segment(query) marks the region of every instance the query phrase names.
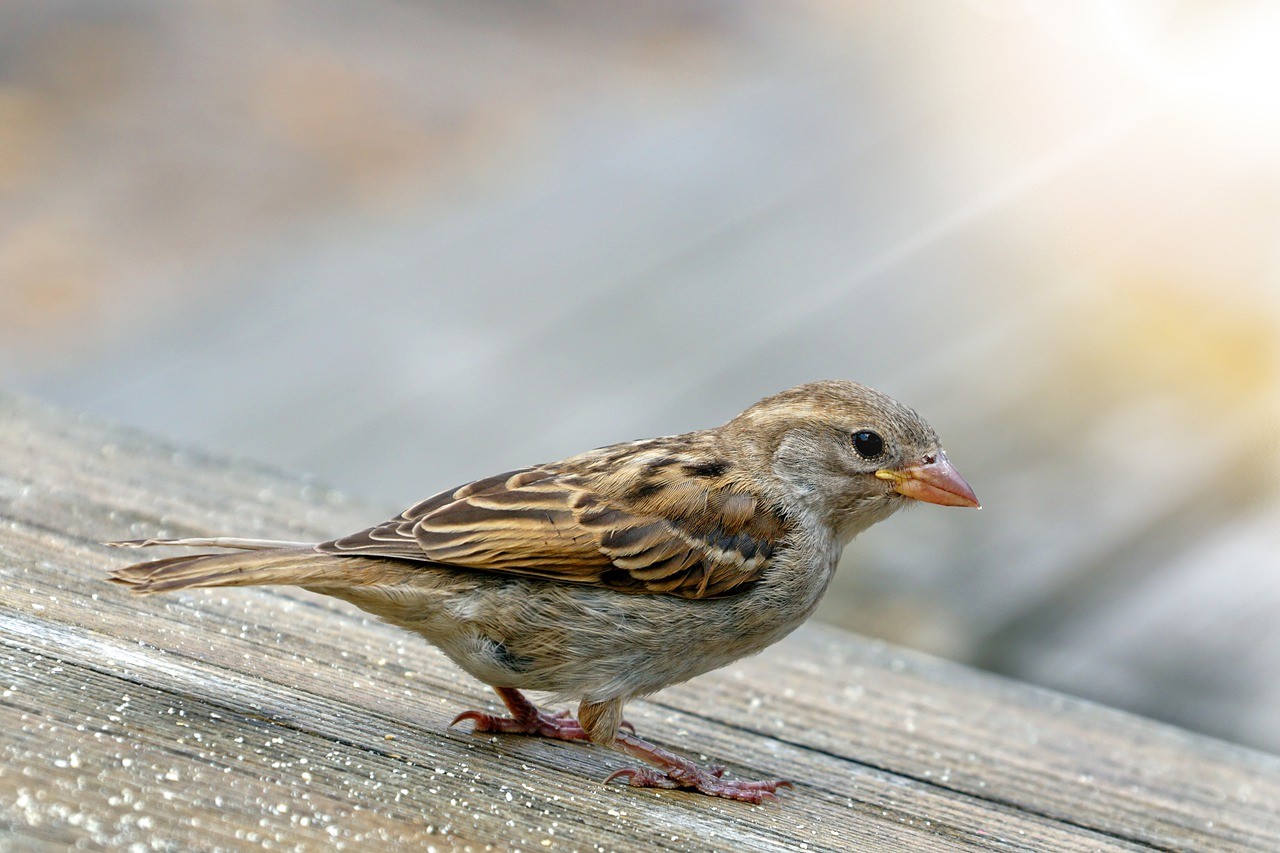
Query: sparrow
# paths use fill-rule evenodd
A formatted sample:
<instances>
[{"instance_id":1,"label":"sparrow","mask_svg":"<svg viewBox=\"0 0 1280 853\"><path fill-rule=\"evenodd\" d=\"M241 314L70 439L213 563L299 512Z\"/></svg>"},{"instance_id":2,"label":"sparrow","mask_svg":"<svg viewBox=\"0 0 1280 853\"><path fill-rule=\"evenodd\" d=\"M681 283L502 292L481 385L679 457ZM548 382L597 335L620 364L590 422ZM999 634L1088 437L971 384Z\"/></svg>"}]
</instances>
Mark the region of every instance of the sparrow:
<instances>
[{"instance_id":1,"label":"sparrow","mask_svg":"<svg viewBox=\"0 0 1280 853\"><path fill-rule=\"evenodd\" d=\"M132 540L107 544L122 547L177 545L233 549L237 552L169 557L114 570L109 579L145 595L189 588L284 584L339 598L427 639L467 673L494 688L510 715L464 710L451 724L469 721L477 732L533 735L609 746L643 763L608 776L638 787L676 788L755 803L773 799L788 780L737 781L641 739L622 717L625 703L758 652L790 633L812 614L832 579L842 549L857 534L912 502L978 508L974 493L948 460L933 429L914 411L880 392L848 380L807 383L763 399L718 428L605 446L566 459L486 477L434 495L380 525L319 544L226 538ZM544 712L523 695L526 689L578 702L578 714Z\"/></svg>"}]
</instances>

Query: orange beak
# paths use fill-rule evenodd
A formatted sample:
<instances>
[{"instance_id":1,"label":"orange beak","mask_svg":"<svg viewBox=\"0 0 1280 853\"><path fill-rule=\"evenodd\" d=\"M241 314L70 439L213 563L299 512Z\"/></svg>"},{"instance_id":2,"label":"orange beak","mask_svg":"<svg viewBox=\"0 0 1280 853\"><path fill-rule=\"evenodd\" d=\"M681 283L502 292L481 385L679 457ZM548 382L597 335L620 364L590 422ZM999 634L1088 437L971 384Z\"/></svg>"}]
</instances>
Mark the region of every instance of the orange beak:
<instances>
[{"instance_id":1,"label":"orange beak","mask_svg":"<svg viewBox=\"0 0 1280 853\"><path fill-rule=\"evenodd\" d=\"M874 474L878 478L895 482L894 490L905 496L919 501L941 505L980 508L976 494L943 454L939 453L932 459L897 470L882 469Z\"/></svg>"}]
</instances>

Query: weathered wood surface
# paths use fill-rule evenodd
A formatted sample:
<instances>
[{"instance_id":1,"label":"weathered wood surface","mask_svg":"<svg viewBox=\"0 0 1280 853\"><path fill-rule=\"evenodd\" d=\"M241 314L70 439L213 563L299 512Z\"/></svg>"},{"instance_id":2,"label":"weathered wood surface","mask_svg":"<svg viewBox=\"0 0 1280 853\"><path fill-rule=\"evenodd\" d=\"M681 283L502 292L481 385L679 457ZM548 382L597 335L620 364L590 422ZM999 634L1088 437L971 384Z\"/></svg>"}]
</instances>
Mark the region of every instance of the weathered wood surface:
<instances>
[{"instance_id":1,"label":"weathered wood surface","mask_svg":"<svg viewBox=\"0 0 1280 853\"><path fill-rule=\"evenodd\" d=\"M379 519L391 509L355 505L332 492L270 470L185 451L7 396L0 403L0 830L14 848L119 847L137 842L165 849L376 847L402 844L479 849L870 849L1280 849L1280 759L826 628L808 627L764 654L629 706L628 717L660 744L726 761L734 774L796 778L782 803L756 807L693 795L602 785L599 780L625 762L607 750L515 737L478 737L446 725L459 708L492 704L492 697L423 642L332 601L295 590L219 590L140 599L103 582L105 570L130 558L96 543L121 536L227 533L304 538L340 533Z\"/></svg>"},{"instance_id":2,"label":"weathered wood surface","mask_svg":"<svg viewBox=\"0 0 1280 853\"><path fill-rule=\"evenodd\" d=\"M1273 3L1135 3L1133 43L1090 3L802 3L690 0L606 4L367 0L357 3L6 2L0 8L0 371L4 383L81 410L281 464L397 505L485 470L506 470L625 438L713 426L767 393L822 376L864 380L921 409L987 506L982 514L918 513L878 526L837 579L818 618L1280 754L1280 501L1278 463L1280 312L1275 310L1276 152L1260 102L1235 90L1221 113L1203 95L1175 97L1167 75L1132 77L1134 51L1177 64L1206 36L1254 38Z\"/></svg>"}]
</instances>

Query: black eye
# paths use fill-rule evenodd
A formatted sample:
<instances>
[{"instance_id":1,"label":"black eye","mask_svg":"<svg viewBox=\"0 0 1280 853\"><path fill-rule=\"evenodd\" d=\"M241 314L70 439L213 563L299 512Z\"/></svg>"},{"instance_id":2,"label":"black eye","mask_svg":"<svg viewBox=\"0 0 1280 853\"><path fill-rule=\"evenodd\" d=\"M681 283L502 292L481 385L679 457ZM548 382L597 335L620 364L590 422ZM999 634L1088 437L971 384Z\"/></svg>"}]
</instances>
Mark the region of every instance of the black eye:
<instances>
[{"instance_id":1,"label":"black eye","mask_svg":"<svg viewBox=\"0 0 1280 853\"><path fill-rule=\"evenodd\" d=\"M884 450L884 442L880 435L875 432L867 430L863 430L853 434L852 441L855 451L865 459L872 459L881 455Z\"/></svg>"}]
</instances>

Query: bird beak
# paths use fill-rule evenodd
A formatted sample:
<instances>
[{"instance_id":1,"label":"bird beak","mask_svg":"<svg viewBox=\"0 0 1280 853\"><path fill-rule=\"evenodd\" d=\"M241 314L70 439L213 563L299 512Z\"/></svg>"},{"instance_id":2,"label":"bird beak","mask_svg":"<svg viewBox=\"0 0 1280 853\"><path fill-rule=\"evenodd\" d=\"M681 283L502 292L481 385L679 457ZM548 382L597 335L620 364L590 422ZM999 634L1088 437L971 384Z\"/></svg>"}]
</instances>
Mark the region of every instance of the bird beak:
<instances>
[{"instance_id":1,"label":"bird beak","mask_svg":"<svg viewBox=\"0 0 1280 853\"><path fill-rule=\"evenodd\" d=\"M919 501L941 505L980 508L980 504L970 486L942 454L938 453L931 461L925 461L896 470L884 469L874 472L877 478L894 481L894 490L900 494Z\"/></svg>"}]
</instances>

